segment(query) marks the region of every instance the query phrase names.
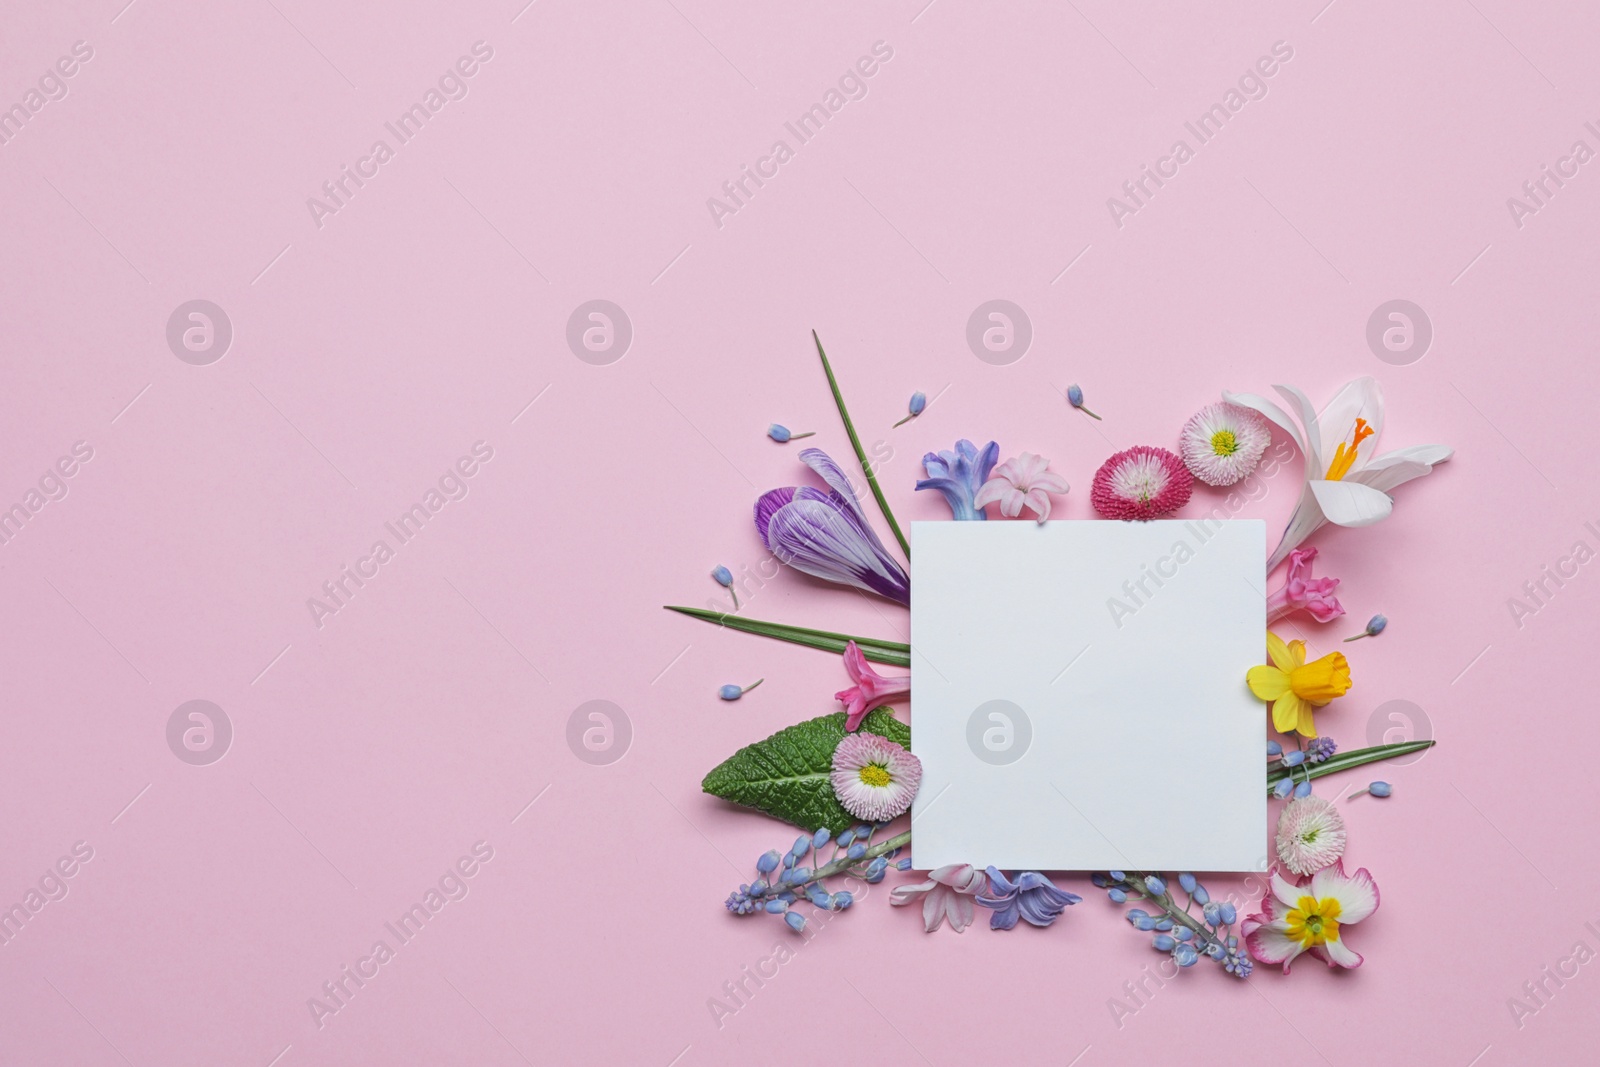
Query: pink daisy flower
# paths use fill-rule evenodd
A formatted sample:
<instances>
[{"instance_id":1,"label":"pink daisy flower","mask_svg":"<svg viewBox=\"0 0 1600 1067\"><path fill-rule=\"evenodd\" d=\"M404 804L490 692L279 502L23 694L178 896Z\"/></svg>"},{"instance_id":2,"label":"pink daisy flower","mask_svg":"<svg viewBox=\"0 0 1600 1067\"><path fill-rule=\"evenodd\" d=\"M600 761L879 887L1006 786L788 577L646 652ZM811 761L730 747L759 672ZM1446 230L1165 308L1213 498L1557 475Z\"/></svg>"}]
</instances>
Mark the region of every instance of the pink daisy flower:
<instances>
[{"instance_id":1,"label":"pink daisy flower","mask_svg":"<svg viewBox=\"0 0 1600 1067\"><path fill-rule=\"evenodd\" d=\"M1172 513L1188 502L1192 491L1193 477L1178 456L1165 449L1140 445L1115 454L1102 465L1095 475L1091 492L1091 501L1096 511L1108 518L1130 520L1148 520Z\"/></svg>"},{"instance_id":2,"label":"pink daisy flower","mask_svg":"<svg viewBox=\"0 0 1600 1067\"><path fill-rule=\"evenodd\" d=\"M1343 817L1334 805L1322 797L1310 795L1292 800L1281 812L1277 825L1275 839L1276 851L1281 862L1297 875L1307 875L1328 866L1341 858L1346 844L1346 826Z\"/></svg>"},{"instance_id":3,"label":"pink daisy flower","mask_svg":"<svg viewBox=\"0 0 1600 1067\"><path fill-rule=\"evenodd\" d=\"M833 755L831 780L835 794L842 806L855 817L874 822L886 821L907 812L917 792L922 772L920 760L905 748L878 735L863 733L850 733L840 742Z\"/></svg>"},{"instance_id":4,"label":"pink daisy flower","mask_svg":"<svg viewBox=\"0 0 1600 1067\"><path fill-rule=\"evenodd\" d=\"M1214 403L1204 408L1188 420L1180 433L1180 447L1184 461L1194 476L1209 485L1219 487L1232 485L1253 473L1271 439L1270 429L1264 418L1250 409L1227 403Z\"/></svg>"},{"instance_id":5,"label":"pink daisy flower","mask_svg":"<svg viewBox=\"0 0 1600 1067\"><path fill-rule=\"evenodd\" d=\"M1046 522L1051 510L1050 494L1066 494L1069 489L1068 483L1058 475L1048 470L1049 460L1025 451L1019 456L1002 463L974 497L974 506L980 509L991 503L999 503L1002 515L1009 518L1018 517L1025 506L1035 514L1037 523Z\"/></svg>"}]
</instances>

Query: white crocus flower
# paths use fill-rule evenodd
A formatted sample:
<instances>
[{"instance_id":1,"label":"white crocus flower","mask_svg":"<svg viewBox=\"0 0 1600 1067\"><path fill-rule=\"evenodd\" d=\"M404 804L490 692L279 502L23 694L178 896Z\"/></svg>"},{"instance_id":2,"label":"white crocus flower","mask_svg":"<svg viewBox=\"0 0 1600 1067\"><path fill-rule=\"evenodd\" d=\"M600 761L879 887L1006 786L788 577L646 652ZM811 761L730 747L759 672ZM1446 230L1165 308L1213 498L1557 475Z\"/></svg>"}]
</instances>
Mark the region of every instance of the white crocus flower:
<instances>
[{"instance_id":1,"label":"white crocus flower","mask_svg":"<svg viewBox=\"0 0 1600 1067\"><path fill-rule=\"evenodd\" d=\"M1401 484L1430 473L1434 465L1450 459L1454 450L1442 445L1420 445L1377 455L1377 442L1383 425L1383 399L1378 381L1364 376L1345 385L1320 415L1302 391L1289 385L1274 386L1297 416L1293 418L1275 403L1258 395L1222 393L1225 401L1255 410L1285 431L1297 446L1304 460L1305 487L1281 540L1266 565L1269 572L1293 550L1327 522L1349 527L1367 526L1388 517L1394 504L1389 492Z\"/></svg>"}]
</instances>

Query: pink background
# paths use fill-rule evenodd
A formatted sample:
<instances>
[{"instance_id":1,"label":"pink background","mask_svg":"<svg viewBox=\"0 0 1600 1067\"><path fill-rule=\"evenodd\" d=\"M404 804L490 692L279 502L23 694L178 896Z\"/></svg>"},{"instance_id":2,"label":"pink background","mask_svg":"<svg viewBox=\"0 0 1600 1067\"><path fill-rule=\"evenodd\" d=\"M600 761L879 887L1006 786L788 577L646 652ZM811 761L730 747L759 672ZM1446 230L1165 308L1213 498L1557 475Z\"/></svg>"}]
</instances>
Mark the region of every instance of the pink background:
<instances>
[{"instance_id":1,"label":"pink background","mask_svg":"<svg viewBox=\"0 0 1600 1067\"><path fill-rule=\"evenodd\" d=\"M0 106L13 104L79 39L95 54L0 152L5 294L0 303L0 504L14 504L79 440L94 456L0 553L6 704L0 759L0 903L15 903L79 840L93 856L0 952L0 1062L7 1064L726 1064L868 1055L944 1065L1023 1055L1087 1067L1177 1054L1192 1062L1513 1064L1578 1054L1600 1036L1600 963L1583 966L1534 1013L1515 1020L1507 998L1599 936L1591 688L1600 577L1590 563L1519 627L1506 602L1600 525L1593 447L1597 176L1592 162L1519 229L1505 203L1600 120L1595 14L1583 4L1301 2L1204 4L738 4L708 0L419 5L113 1L6 7ZM893 450L881 474L900 519L943 517L943 503L911 489L922 453L965 436L1047 454L1073 485L1058 514L1086 518L1091 473L1114 448L1173 441L1182 420L1221 391L1295 382L1320 402L1356 375L1379 375L1390 405L1384 446L1448 442L1458 457L1401 491L1389 522L1316 538L1350 616L1310 635L1316 654L1382 610L1390 632L1348 647L1357 684L1318 724L1350 748L1389 699L1423 707L1440 745L1417 764L1346 777L1394 781L1393 799L1349 802L1350 861L1374 871L1383 908L1348 934L1367 966L1336 975L1313 961L1240 984L1204 964L1137 1005L1123 990L1161 960L1096 892L1049 930L923 935L916 914L887 907L889 881L806 943L767 918L731 919L720 901L789 830L701 795L699 777L736 747L832 707L838 660L664 614L660 604L718 601L710 566L761 567L748 509L759 490L804 480L796 453L762 437L774 419L849 457L809 341L811 327L828 343L864 437ZM1119 230L1105 204L1278 40L1295 51L1256 99ZM319 630L305 605L481 439L495 454L430 524ZM478 840L494 848L468 887L319 1029L306 1005ZM305 204L480 39L493 59L321 229ZM705 205L879 40L894 58L720 230ZM906 613L786 573L745 593L752 616L888 636L905 633ZM1024 307L1036 334L1024 359L991 367L966 347L967 315L997 296ZM1422 360L1391 368L1365 344L1368 315L1394 297L1420 303L1436 333ZM621 361L594 367L567 349L567 317L594 297L623 306L636 335ZM195 297L223 306L235 332L224 359L194 367L167 348L167 317ZM192 767L167 748L167 718L192 698L221 705L235 733L223 760ZM567 717L593 698L623 707L634 732L624 759L593 767L568 750ZM805 946L720 1026L707 1002L781 944ZM1292 466L1249 513L1282 523L1299 484ZM914 389L939 398L918 422L890 431ZM1104 423L1071 412L1058 391L1076 380ZM1150 759L1204 758L1203 745L1175 737ZM760 678L764 687L729 705L715 687Z\"/></svg>"}]
</instances>

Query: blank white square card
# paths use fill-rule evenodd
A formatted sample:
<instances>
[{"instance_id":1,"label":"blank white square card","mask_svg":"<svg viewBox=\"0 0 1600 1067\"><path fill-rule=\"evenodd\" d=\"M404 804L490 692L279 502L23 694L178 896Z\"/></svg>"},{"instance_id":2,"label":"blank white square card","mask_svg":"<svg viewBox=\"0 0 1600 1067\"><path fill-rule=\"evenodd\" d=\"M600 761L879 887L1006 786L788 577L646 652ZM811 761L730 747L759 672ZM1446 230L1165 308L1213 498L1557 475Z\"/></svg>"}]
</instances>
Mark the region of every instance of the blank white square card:
<instances>
[{"instance_id":1,"label":"blank white square card","mask_svg":"<svg viewBox=\"0 0 1600 1067\"><path fill-rule=\"evenodd\" d=\"M1262 520L916 522L912 524L912 748L925 770L913 811L913 861L919 870L957 862L1029 870L1258 871L1266 868L1265 708L1245 686L1246 670L1265 661L1265 529Z\"/></svg>"}]
</instances>

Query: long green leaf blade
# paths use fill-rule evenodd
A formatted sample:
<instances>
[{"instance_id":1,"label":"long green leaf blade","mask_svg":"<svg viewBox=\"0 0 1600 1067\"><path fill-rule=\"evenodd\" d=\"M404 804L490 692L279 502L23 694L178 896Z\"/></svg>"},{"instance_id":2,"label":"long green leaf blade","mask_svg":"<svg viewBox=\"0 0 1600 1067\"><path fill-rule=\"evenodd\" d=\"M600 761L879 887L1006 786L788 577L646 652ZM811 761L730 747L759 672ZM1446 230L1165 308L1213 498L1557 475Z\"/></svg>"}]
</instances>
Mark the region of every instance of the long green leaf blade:
<instances>
[{"instance_id":1,"label":"long green leaf blade","mask_svg":"<svg viewBox=\"0 0 1600 1067\"><path fill-rule=\"evenodd\" d=\"M872 661L902 667L910 667L910 648L907 644L752 619L736 615L689 607L668 605L666 609L736 630L834 653L842 654L848 641L855 641L865 658Z\"/></svg>"},{"instance_id":2,"label":"long green leaf blade","mask_svg":"<svg viewBox=\"0 0 1600 1067\"><path fill-rule=\"evenodd\" d=\"M909 543L898 524L880 488L871 466L868 462L827 357L815 330L813 330L813 337L837 407L851 444L864 473L873 496L907 559L910 555Z\"/></svg>"}]
</instances>

